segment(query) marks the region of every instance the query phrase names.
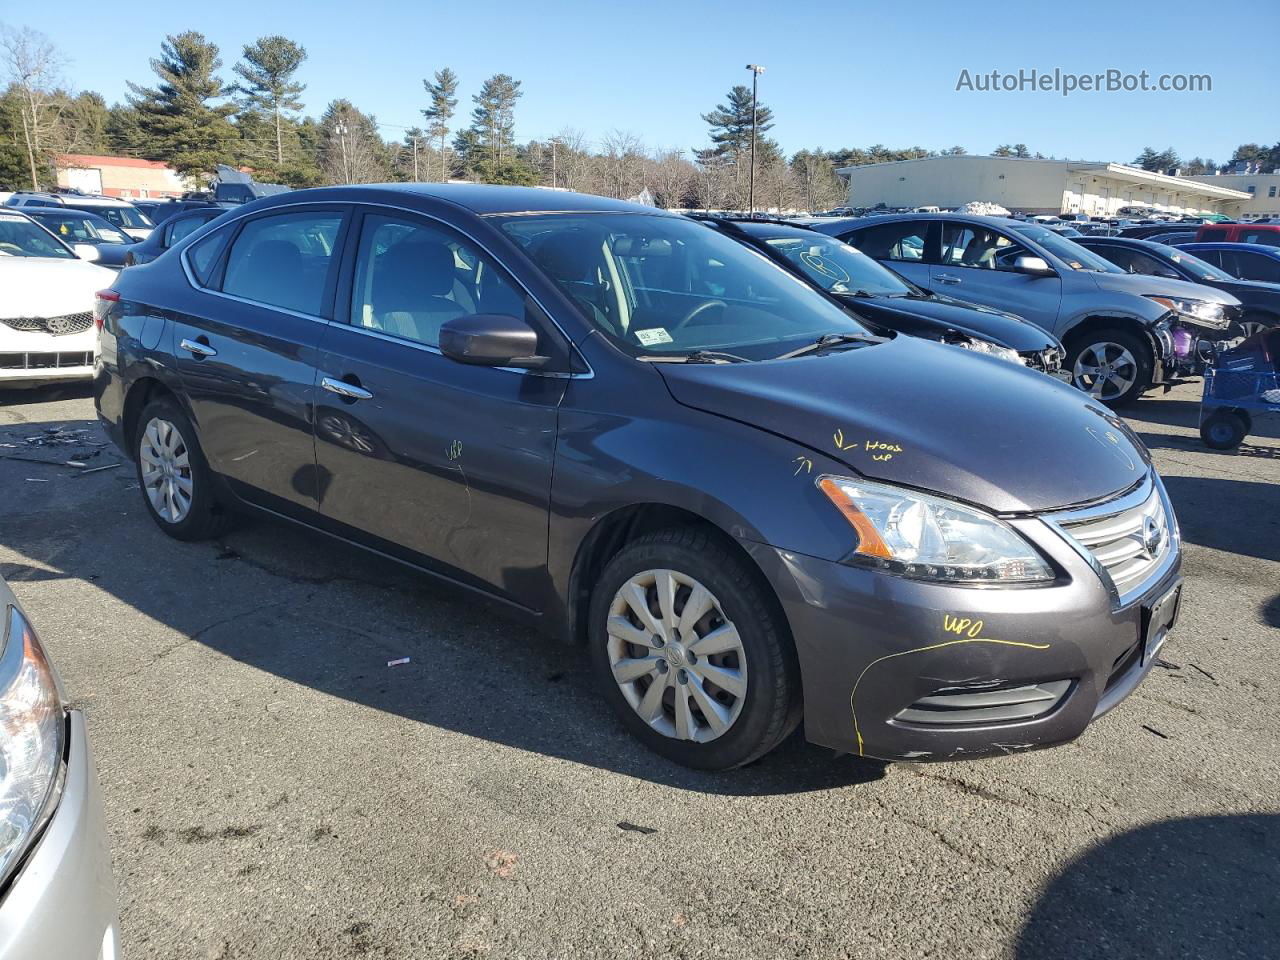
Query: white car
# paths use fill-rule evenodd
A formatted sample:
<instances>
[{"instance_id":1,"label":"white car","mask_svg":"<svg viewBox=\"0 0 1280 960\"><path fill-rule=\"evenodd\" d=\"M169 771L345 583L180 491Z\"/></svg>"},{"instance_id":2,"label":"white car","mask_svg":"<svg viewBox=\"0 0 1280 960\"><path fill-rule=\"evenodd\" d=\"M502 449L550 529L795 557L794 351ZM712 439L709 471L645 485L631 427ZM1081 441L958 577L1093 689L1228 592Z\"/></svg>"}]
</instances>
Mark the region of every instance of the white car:
<instances>
[{"instance_id":1,"label":"white car","mask_svg":"<svg viewBox=\"0 0 1280 960\"><path fill-rule=\"evenodd\" d=\"M6 207L64 207L93 213L106 219L124 232L138 240L145 240L154 228L154 223L130 202L120 198L78 193L43 193L21 192L10 195L3 202Z\"/></svg>"},{"instance_id":2,"label":"white car","mask_svg":"<svg viewBox=\"0 0 1280 960\"><path fill-rule=\"evenodd\" d=\"M118 273L86 261L96 259L97 251L89 245L70 246L17 210L0 210L0 389L32 386L49 382L93 379L97 338L94 320L95 292L112 284Z\"/></svg>"}]
</instances>

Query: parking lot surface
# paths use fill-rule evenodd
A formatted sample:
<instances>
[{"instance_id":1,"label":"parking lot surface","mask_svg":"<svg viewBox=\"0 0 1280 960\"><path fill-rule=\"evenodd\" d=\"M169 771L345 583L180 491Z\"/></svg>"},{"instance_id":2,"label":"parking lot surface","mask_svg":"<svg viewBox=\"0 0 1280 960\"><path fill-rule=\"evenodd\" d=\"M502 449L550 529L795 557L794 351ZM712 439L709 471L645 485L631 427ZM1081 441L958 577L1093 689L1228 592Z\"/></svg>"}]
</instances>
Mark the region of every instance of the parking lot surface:
<instances>
[{"instance_id":1,"label":"parking lot surface","mask_svg":"<svg viewBox=\"0 0 1280 960\"><path fill-rule=\"evenodd\" d=\"M126 958L366 957L1017 957L1280 957L1280 643L1280 430L1266 425L1237 453L1210 452L1197 437L1198 383L1145 400L1125 413L1153 451L1183 525L1187 587L1180 623L1151 676L1122 706L1064 748L970 763L883 766L807 746L799 735L752 767L719 776L686 771L650 754L626 736L591 687L585 653L544 638L497 610L401 567L274 521L250 519L218 542L186 544L167 539L144 513L132 465L103 442L86 389L0 395L0 568L39 629L72 699L86 713L106 802L121 903Z\"/></svg>"}]
</instances>

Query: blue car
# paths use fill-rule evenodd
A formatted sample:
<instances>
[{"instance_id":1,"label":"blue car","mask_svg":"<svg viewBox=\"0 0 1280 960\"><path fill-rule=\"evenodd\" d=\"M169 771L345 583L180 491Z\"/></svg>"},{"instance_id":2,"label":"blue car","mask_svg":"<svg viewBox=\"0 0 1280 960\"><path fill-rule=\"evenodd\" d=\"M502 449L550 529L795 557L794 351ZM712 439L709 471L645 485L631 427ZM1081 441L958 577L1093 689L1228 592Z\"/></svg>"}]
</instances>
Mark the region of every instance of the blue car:
<instances>
[{"instance_id":1,"label":"blue car","mask_svg":"<svg viewBox=\"0 0 1280 960\"><path fill-rule=\"evenodd\" d=\"M1185 243L1175 245L1180 249L1188 252L1239 279L1276 283L1280 283L1280 248L1254 243L1217 242L1213 243Z\"/></svg>"},{"instance_id":2,"label":"blue car","mask_svg":"<svg viewBox=\"0 0 1280 960\"><path fill-rule=\"evenodd\" d=\"M128 253L138 240L104 218L95 214L70 208L48 207L23 207L25 214L69 244L86 244L94 247L98 252L97 264L113 269L121 269L125 264Z\"/></svg>"}]
</instances>

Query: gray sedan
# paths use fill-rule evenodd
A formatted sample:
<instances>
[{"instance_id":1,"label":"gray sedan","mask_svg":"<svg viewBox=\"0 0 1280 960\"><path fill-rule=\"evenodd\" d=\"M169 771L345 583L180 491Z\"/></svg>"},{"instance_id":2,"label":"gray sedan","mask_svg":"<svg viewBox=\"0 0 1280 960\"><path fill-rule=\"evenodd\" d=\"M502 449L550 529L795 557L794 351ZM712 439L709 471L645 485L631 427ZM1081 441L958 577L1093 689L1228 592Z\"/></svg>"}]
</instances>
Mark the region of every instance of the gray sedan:
<instances>
[{"instance_id":1,"label":"gray sedan","mask_svg":"<svg viewBox=\"0 0 1280 960\"><path fill-rule=\"evenodd\" d=\"M0 714L4 731L0 744L0 920L0 960L43 960L96 957L113 960L119 955L117 905L101 801L82 714L67 707L57 676L36 634L7 585L0 578L0 637Z\"/></svg>"}]
</instances>

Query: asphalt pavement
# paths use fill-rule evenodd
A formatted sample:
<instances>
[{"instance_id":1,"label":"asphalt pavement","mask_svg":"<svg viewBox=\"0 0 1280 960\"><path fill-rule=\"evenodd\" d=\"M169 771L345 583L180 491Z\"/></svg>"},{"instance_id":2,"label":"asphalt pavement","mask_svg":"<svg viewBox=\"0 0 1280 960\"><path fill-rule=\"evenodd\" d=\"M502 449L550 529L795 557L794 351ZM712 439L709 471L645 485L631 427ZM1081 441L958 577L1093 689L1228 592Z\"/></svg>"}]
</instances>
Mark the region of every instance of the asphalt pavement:
<instances>
[{"instance_id":1,"label":"asphalt pavement","mask_svg":"<svg viewBox=\"0 0 1280 960\"><path fill-rule=\"evenodd\" d=\"M1183 386L1125 411L1156 457L1184 529L1187 588L1180 622L1150 678L1121 706L1065 748L968 763L888 766L830 754L795 737L752 767L722 775L689 772L652 755L626 737L592 688L585 653L544 638L503 612L406 569L275 521L252 519L217 542L183 544L165 537L145 514L132 465L104 442L86 389L0 394L0 569L33 618L75 704L86 714L107 806L127 958L708 957L753 958L1260 958L1280 955L1280 423L1267 424L1237 453L1210 452L1197 437L1198 385Z\"/></svg>"}]
</instances>

